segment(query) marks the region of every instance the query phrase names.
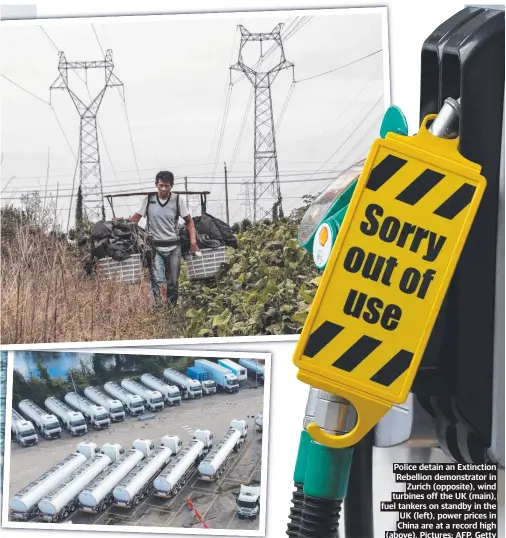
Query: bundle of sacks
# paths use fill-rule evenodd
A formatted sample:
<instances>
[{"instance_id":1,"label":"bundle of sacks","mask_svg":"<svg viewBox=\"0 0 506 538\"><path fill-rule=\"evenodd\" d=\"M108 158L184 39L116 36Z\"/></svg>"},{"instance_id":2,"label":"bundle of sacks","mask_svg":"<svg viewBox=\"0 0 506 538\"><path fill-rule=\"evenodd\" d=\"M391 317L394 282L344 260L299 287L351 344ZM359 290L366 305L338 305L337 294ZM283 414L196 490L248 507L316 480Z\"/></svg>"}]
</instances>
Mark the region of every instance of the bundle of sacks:
<instances>
[{"instance_id":1,"label":"bundle of sacks","mask_svg":"<svg viewBox=\"0 0 506 538\"><path fill-rule=\"evenodd\" d=\"M92 273L97 260L109 257L118 262L126 260L133 254L141 254L144 267L148 267L153 259L155 248L146 231L142 228L126 219L120 219L113 221L97 222L93 227L90 233L82 234L78 241L83 267L88 274ZM196 230L197 243L200 249L209 249L227 246L238 249L238 243L236 238L233 234L229 225L219 219L208 214L204 214L193 218ZM190 242L187 227L183 223L178 230L183 255L190 251Z\"/></svg>"},{"instance_id":2,"label":"bundle of sacks","mask_svg":"<svg viewBox=\"0 0 506 538\"><path fill-rule=\"evenodd\" d=\"M78 243L81 253L81 258L84 269L88 273L92 272L96 261L109 257L118 262L124 261L134 254L141 254L143 261L143 265L146 267L150 265L154 250L151 240L145 230L137 225L125 219L119 219L114 221L97 222L93 227L89 234L82 234L79 239Z\"/></svg>"},{"instance_id":3,"label":"bundle of sacks","mask_svg":"<svg viewBox=\"0 0 506 538\"><path fill-rule=\"evenodd\" d=\"M228 224L213 216L208 214L204 214L193 218L195 224L197 244L200 249L208 249L217 248L223 246L228 246L234 248L238 248L238 244L237 240ZM181 225L179 229L179 235L181 243L182 255L190 251L190 243L188 231L185 225Z\"/></svg>"}]
</instances>

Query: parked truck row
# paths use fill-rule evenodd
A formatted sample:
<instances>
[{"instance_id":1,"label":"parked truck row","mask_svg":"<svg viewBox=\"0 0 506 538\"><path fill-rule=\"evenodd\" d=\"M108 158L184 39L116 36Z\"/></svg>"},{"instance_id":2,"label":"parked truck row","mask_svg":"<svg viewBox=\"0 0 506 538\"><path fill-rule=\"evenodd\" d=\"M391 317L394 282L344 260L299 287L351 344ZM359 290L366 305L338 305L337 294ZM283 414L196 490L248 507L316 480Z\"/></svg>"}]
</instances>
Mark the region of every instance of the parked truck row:
<instances>
[{"instance_id":1,"label":"parked truck row","mask_svg":"<svg viewBox=\"0 0 506 538\"><path fill-rule=\"evenodd\" d=\"M256 376L263 376L264 367L249 359L240 359L238 364L229 359L220 359L217 363L204 359L196 359L193 366L187 368L186 375L172 368L164 369L163 380L151 374L143 374L138 382L132 379L124 379L120 383L108 382L101 388L92 386L86 387L83 395L73 392L67 393L62 401L54 396L48 397L44 402L47 412L28 399L22 400L18 406L20 413L14 410L11 429L12 439L22 446L31 446L38 443L39 435L46 439L60 438L63 429L75 436L87 434L89 425L98 430L108 428L112 422L124 421L127 415L135 417L144 414L146 410L157 412L163 410L164 406L175 406L180 404L182 399L194 399L215 394L218 390L227 393L237 393L240 387L239 382L247 379L248 371L254 371Z\"/></svg>"},{"instance_id":2,"label":"parked truck row","mask_svg":"<svg viewBox=\"0 0 506 538\"><path fill-rule=\"evenodd\" d=\"M10 517L16 520L36 520L50 522L61 522L76 510L97 514L112 505L127 509L136 506L144 499L152 494L160 498L170 498L178 494L197 469L198 479L215 480L222 475L228 463L246 441L248 428L245 420L232 420L229 429L214 448L213 435L209 430L195 430L188 446L183 448L181 440L176 436L165 435L156 448L150 439L136 439L128 451L116 443L105 443L100 450L94 442L80 442L76 450L14 495L9 501Z\"/></svg>"}]
</instances>

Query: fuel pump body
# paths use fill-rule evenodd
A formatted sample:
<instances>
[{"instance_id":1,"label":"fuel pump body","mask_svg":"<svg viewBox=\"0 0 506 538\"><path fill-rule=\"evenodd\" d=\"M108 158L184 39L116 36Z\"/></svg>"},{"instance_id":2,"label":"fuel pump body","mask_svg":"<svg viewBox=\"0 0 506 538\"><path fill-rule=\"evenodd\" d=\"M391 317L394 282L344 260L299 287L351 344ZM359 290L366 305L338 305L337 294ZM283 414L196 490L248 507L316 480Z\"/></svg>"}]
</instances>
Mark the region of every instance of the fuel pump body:
<instances>
[{"instance_id":1,"label":"fuel pump body","mask_svg":"<svg viewBox=\"0 0 506 538\"><path fill-rule=\"evenodd\" d=\"M504 10L468 7L455 15L437 28L425 41L421 55L420 121L439 110L447 97L460 98L459 150L462 156L481 166L481 172L487 181L487 187L426 349L413 388L421 403L438 420L438 440L448 456L462 462L484 462L492 442L494 358L494 332L501 329L495 319L497 256L496 258L504 91ZM504 462L504 454L493 457ZM501 408L504 422L504 403Z\"/></svg>"}]
</instances>

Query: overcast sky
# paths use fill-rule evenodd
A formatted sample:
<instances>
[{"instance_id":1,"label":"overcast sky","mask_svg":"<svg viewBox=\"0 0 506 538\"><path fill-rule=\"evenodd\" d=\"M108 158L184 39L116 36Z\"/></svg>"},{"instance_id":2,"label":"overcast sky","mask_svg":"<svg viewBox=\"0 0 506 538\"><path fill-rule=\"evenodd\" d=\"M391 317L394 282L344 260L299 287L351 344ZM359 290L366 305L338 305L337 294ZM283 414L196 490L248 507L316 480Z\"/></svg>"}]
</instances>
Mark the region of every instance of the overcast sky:
<instances>
[{"instance_id":1,"label":"overcast sky","mask_svg":"<svg viewBox=\"0 0 506 538\"><path fill-rule=\"evenodd\" d=\"M3 27L0 35L1 63L2 80L2 203L18 204L22 193L39 189L44 196L48 166L47 191L55 196L58 187L62 222L66 225L78 148L79 116L66 90L51 91L51 105L49 88L58 76L58 49L64 52L68 61L90 61L103 59L101 49L113 49L114 73L124 83L126 106L116 88L108 88L98 115L100 147L104 193L152 189L156 172L164 168L174 171L177 189L184 189L183 176L188 176L188 190L211 190L208 212L225 218L224 160L229 168L230 223L245 218L244 180L253 179L254 102L251 83L244 77L231 88L226 124L221 132L229 79L229 66L237 61L240 38L237 27L240 23L252 32L269 32L282 21L286 60L294 62L296 82L276 133L279 169L285 214L298 207L304 194L320 192L342 168L365 156L372 140L377 137L384 105L384 56L383 44L381 12L334 10L333 15L310 12L296 15L290 12L265 16L179 18L161 17L147 21L90 19L84 21L42 21ZM292 69L281 72L272 87L274 118L277 123L292 84ZM117 215L127 216L137 209L140 198L119 198L115 204ZM92 95L97 93L104 79L103 70L88 70L88 86ZM69 83L83 100L90 102L85 84L73 74ZM259 45L249 43L245 61L250 63L259 58ZM261 69L269 68L280 59L276 51L265 59ZM348 67L308 80L304 80L366 57ZM233 82L240 78L240 73L233 72ZM264 52L273 45L264 43Z\"/></svg>"}]
</instances>

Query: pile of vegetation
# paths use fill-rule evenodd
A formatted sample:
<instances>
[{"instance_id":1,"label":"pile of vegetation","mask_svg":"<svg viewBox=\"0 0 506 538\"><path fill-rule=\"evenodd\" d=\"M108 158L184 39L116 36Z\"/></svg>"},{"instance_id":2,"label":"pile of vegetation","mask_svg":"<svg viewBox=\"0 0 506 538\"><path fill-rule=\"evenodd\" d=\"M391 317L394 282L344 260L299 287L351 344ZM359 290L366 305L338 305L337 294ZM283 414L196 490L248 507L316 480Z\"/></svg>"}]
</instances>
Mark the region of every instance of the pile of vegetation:
<instances>
[{"instance_id":1,"label":"pile of vegetation","mask_svg":"<svg viewBox=\"0 0 506 538\"><path fill-rule=\"evenodd\" d=\"M0 281L2 292L0 344L153 339L188 337L265 335L297 334L301 332L322 275L316 268L311 256L300 247L297 239L300 220L313 198L304 196L303 203L288 218L282 217L253 224L247 220L231 227L238 241L238 249L228 249L228 263L214 281L201 283L188 281L183 262L180 284L180 303L176 309L155 309L151 295L147 269L143 281L134 285L98 278L83 271L83 253L79 246L79 239L91 226L89 220L76 218L76 226L66 234L62 233L64 226L56 203L47 203L35 192L23 197L21 208L7 206L0 209L2 232L1 238Z\"/></svg>"},{"instance_id":2,"label":"pile of vegetation","mask_svg":"<svg viewBox=\"0 0 506 538\"><path fill-rule=\"evenodd\" d=\"M182 300L181 315L186 317L185 337L297 334L301 331L322 275L316 268L310 255L297 243L299 218L282 218L272 222L268 220L253 224L247 221L234 228L239 245L237 250L229 249L227 265L212 284L190 282L184 278L181 286Z\"/></svg>"},{"instance_id":3,"label":"pile of vegetation","mask_svg":"<svg viewBox=\"0 0 506 538\"><path fill-rule=\"evenodd\" d=\"M48 359L58 359L58 353L42 353L38 352L33 355L36 356L36 369L27 379L18 370L14 369L13 374L13 404L15 408L22 399L29 399L44 409L44 401L50 396L55 396L63 400L66 393L76 391L81 394L87 386L102 386L109 381L119 382L128 377L139 381L141 374L150 373L162 379L164 368L172 367L186 374L186 368L193 365L195 357L174 356L146 356L111 354L90 354L90 360L80 359L78 367L69 369L66 377L52 377L49 373L46 365ZM114 367L107 368L103 365L104 360L114 358ZM208 359L215 362L219 359Z\"/></svg>"}]
</instances>

